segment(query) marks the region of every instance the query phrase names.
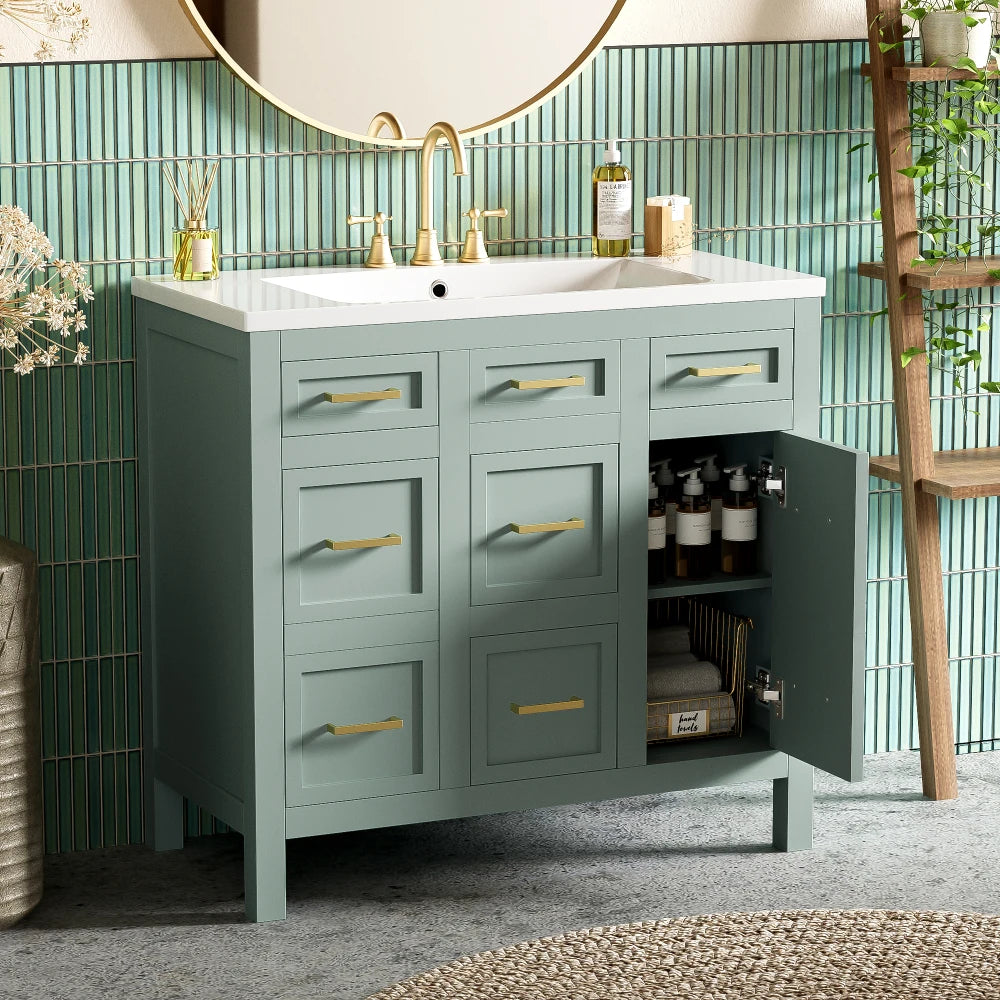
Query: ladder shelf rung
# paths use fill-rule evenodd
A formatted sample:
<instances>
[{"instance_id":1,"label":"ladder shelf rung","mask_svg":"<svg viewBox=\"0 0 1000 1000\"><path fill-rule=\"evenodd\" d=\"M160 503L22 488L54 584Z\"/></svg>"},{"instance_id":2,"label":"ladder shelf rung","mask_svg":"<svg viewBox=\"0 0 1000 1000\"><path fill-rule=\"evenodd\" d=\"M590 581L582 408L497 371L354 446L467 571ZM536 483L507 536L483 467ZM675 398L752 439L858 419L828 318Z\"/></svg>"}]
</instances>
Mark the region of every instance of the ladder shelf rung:
<instances>
[{"instance_id":1,"label":"ladder shelf rung","mask_svg":"<svg viewBox=\"0 0 1000 1000\"><path fill-rule=\"evenodd\" d=\"M928 290L937 290L1000 286L1000 278L991 277L990 271L1000 272L1000 257L988 257L934 262L919 265L906 272L902 279L907 287ZM863 262L858 265L858 274L884 282L886 275L884 262Z\"/></svg>"},{"instance_id":2,"label":"ladder shelf rung","mask_svg":"<svg viewBox=\"0 0 1000 1000\"><path fill-rule=\"evenodd\" d=\"M923 492L953 500L987 497L1000 495L1000 447L983 448L934 452L934 473L920 481L920 488ZM870 474L898 484L901 480L899 455L872 457L870 463Z\"/></svg>"},{"instance_id":3,"label":"ladder shelf rung","mask_svg":"<svg viewBox=\"0 0 1000 1000\"><path fill-rule=\"evenodd\" d=\"M919 64L905 64L892 67L892 78L898 81L909 82L945 82L977 79L977 74L971 71L946 67L925 67ZM1000 70L995 63L987 67L987 75L992 77L1000 74ZM871 73L870 64L864 62L861 66L861 76L870 77Z\"/></svg>"}]
</instances>

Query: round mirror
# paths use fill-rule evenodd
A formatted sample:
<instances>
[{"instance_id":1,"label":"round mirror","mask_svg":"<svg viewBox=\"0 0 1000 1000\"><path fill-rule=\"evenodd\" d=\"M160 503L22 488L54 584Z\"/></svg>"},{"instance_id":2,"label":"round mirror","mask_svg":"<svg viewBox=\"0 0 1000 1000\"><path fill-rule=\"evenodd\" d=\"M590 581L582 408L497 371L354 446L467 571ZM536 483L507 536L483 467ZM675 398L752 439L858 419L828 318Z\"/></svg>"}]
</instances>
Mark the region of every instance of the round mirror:
<instances>
[{"instance_id":1,"label":"round mirror","mask_svg":"<svg viewBox=\"0 0 1000 1000\"><path fill-rule=\"evenodd\" d=\"M544 0L506 0L502 5L461 0L180 0L193 24L220 58L253 89L289 114L327 131L362 141L382 128L384 139L393 135L397 121L409 145L417 145L431 124L444 119L468 136L494 129L527 112L564 85L595 55L626 0L574 0L568 4ZM390 112L388 122L375 117Z\"/></svg>"}]
</instances>

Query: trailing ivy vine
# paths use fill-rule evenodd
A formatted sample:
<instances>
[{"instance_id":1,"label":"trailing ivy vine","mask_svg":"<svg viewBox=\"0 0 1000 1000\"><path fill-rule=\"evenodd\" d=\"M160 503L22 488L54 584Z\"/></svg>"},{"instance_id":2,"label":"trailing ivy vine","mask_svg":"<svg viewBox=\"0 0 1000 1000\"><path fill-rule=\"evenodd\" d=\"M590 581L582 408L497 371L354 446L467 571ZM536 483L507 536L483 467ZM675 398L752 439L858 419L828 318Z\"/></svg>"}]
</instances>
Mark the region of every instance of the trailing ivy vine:
<instances>
[{"instance_id":1,"label":"trailing ivy vine","mask_svg":"<svg viewBox=\"0 0 1000 1000\"><path fill-rule=\"evenodd\" d=\"M1000 221L990 177L998 165L998 129L1000 125L1000 99L995 72L977 68L971 59L961 59L955 69L968 70L972 77L951 79L944 83L914 83L911 88L911 118L909 132L914 164L899 171L914 181L921 254L910 264L934 271L946 263L984 261L989 277L1000 281L1000 267L990 269L986 259L995 253ZM950 375L954 389L964 395L978 390L1000 394L1000 381L978 381L983 355L974 345L976 336L990 330L991 303L983 303L976 290L942 293L924 292L924 310L927 333L925 347L906 350L901 360L904 367L920 356L934 369ZM974 26L1000 6L1000 0L903 0L902 12L917 22L933 11L964 12L966 26ZM880 47L884 53L903 46L903 39L887 40L883 34ZM851 148L852 153L869 144L861 143ZM883 309L873 320L888 313Z\"/></svg>"}]
</instances>

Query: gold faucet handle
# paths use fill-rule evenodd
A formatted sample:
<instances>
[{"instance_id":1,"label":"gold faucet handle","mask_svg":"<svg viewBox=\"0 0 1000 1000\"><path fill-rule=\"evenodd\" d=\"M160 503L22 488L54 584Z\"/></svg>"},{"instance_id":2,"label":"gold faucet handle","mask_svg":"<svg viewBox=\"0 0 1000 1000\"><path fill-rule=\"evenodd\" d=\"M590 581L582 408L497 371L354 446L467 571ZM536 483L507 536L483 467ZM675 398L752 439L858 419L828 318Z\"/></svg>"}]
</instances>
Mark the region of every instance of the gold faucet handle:
<instances>
[{"instance_id":1,"label":"gold faucet handle","mask_svg":"<svg viewBox=\"0 0 1000 1000\"><path fill-rule=\"evenodd\" d=\"M462 214L470 219L471 224L466 234L463 250L459 258L462 263L483 263L489 260L482 234L479 228L479 218L506 218L509 211L505 208L489 210L482 210L474 205L470 210Z\"/></svg>"},{"instance_id":2,"label":"gold faucet handle","mask_svg":"<svg viewBox=\"0 0 1000 1000\"><path fill-rule=\"evenodd\" d=\"M490 210L482 210L475 206L468 211L462 214L471 219L471 230L478 231L479 218L506 218L509 214L507 208L502 208Z\"/></svg>"},{"instance_id":3,"label":"gold faucet handle","mask_svg":"<svg viewBox=\"0 0 1000 1000\"><path fill-rule=\"evenodd\" d=\"M348 226L359 225L374 223L376 227L375 236L384 236L384 225L387 221L391 221L393 217L385 214L384 212L378 211L374 215L368 216L360 216L348 215L346 219Z\"/></svg>"},{"instance_id":4,"label":"gold faucet handle","mask_svg":"<svg viewBox=\"0 0 1000 1000\"><path fill-rule=\"evenodd\" d=\"M392 220L392 216L386 214L380 210L372 216L360 216L348 215L346 221L349 226L375 223L375 232L372 237L369 254L363 266L371 268L386 268L395 266L388 237L384 234L384 227L385 223Z\"/></svg>"}]
</instances>

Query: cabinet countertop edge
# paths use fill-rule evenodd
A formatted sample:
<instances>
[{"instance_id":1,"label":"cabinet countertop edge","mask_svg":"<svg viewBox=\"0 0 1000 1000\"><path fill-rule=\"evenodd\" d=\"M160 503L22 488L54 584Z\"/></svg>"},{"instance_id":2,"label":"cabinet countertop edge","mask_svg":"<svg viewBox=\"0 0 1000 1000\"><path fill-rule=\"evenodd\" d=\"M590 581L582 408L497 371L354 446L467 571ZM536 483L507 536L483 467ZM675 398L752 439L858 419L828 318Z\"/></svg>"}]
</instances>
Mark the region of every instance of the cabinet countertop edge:
<instances>
[{"instance_id":1,"label":"cabinet countertop edge","mask_svg":"<svg viewBox=\"0 0 1000 1000\"><path fill-rule=\"evenodd\" d=\"M450 320L469 320L550 314L609 312L622 310L819 298L825 294L825 278L697 251L686 258L674 261L637 257L644 265L690 276L695 280L636 288L598 288L530 294L455 296L438 300L431 297L401 301L340 303L279 283L326 275L340 277L358 275L365 269L341 267L271 269L224 272L215 282L178 282L167 276L135 277L132 282L132 293L135 297L244 332L408 324ZM457 282L470 266L451 261L425 270L428 286L435 281ZM499 269L510 263L594 259L577 255L552 257L504 257L487 266ZM410 269L400 268L409 280Z\"/></svg>"}]
</instances>

